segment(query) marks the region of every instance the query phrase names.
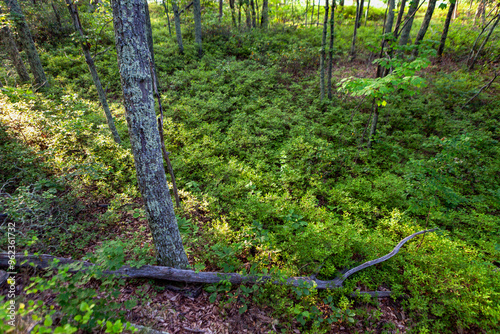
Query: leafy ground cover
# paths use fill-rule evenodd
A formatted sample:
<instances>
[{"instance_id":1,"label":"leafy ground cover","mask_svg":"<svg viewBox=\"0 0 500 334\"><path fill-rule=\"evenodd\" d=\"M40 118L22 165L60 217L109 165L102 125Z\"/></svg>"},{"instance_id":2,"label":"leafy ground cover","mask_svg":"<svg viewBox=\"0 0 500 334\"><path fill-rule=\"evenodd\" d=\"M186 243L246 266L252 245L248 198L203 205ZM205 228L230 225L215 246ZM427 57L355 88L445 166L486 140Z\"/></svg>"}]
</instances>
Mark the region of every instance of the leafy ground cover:
<instances>
[{"instance_id":1,"label":"leafy ground cover","mask_svg":"<svg viewBox=\"0 0 500 334\"><path fill-rule=\"evenodd\" d=\"M155 52L165 113L164 131L183 205L177 212L179 226L191 264L198 270L251 273L271 272L278 278L313 275L330 280L349 268L388 253L402 238L418 230L438 226L438 232L410 242L395 258L352 276L340 290L319 292L310 286L295 288L272 285L235 287L225 284L205 287L168 285L164 282L111 282L97 272L76 275L48 272L47 277L29 280L34 272L25 272L19 293L28 309L28 299L42 301L35 313L42 319L54 308L62 325L69 322L85 331L100 327L99 320L139 322L175 332L195 327L220 332L403 332L430 333L499 331L500 275L497 262L500 254L500 120L499 84L495 84L471 103L463 106L489 78L492 64L486 63L473 73L466 72L464 62L472 36L452 27L449 44L452 56L417 73L426 84L412 95L400 89L383 96L378 131L371 149L366 148L368 122L371 115L371 98L353 97L340 89L331 101L320 102L317 71L320 29L279 26L268 31L235 32L214 22L204 26L205 57L198 61L189 23L185 27L186 56L179 55L173 38L169 37L161 7L151 5ZM100 56L98 65L113 101L111 107L123 144L115 144L110 135L77 44L65 39L56 44L48 37L42 59L55 84L48 92L34 93L27 87L3 88L0 97L0 212L19 229L16 246L24 251L93 260L106 266L154 264L154 249L141 207L120 94L116 54L112 49ZM372 32L383 24L378 20L359 30L360 54L355 62L346 62L351 28L346 17L340 24L336 42L334 76L339 84L346 76L373 78L377 67L370 62L381 37ZM112 45L113 35L105 13L102 18L82 15L82 21L102 48ZM394 297L380 302L350 295L355 290L391 290ZM117 302L102 304L103 297Z\"/></svg>"}]
</instances>

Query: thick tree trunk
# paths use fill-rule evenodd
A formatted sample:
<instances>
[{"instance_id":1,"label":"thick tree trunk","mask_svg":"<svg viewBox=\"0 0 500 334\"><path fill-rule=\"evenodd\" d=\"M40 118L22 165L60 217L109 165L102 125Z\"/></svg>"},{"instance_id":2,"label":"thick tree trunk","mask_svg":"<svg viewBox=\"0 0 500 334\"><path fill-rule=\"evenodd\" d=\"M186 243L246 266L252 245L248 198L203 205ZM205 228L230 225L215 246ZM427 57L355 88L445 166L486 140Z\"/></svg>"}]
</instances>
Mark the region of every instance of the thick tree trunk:
<instances>
[{"instance_id":1,"label":"thick tree trunk","mask_svg":"<svg viewBox=\"0 0 500 334\"><path fill-rule=\"evenodd\" d=\"M326 41L328 29L329 4L329 0L325 0L325 13L323 26L322 41L320 60L320 95L321 101L324 99L325 95L325 74L326 52Z\"/></svg>"},{"instance_id":2,"label":"thick tree trunk","mask_svg":"<svg viewBox=\"0 0 500 334\"><path fill-rule=\"evenodd\" d=\"M10 11L11 15L14 19L14 22L22 45L22 49L26 52L31 70L34 76L36 84L40 87L49 87L39 56L32 38L31 32L20 7L17 0L5 0L5 2Z\"/></svg>"},{"instance_id":3,"label":"thick tree trunk","mask_svg":"<svg viewBox=\"0 0 500 334\"><path fill-rule=\"evenodd\" d=\"M171 28L170 17L169 18L168 4L164 1L166 0L162 0L162 4L164 8L165 14L167 16L167 20L168 26L169 35L172 36Z\"/></svg>"},{"instance_id":4,"label":"thick tree trunk","mask_svg":"<svg viewBox=\"0 0 500 334\"><path fill-rule=\"evenodd\" d=\"M267 29L269 24L269 20L268 11L269 11L268 4L268 0L263 0L262 10L261 25L262 28Z\"/></svg>"},{"instance_id":5,"label":"thick tree trunk","mask_svg":"<svg viewBox=\"0 0 500 334\"><path fill-rule=\"evenodd\" d=\"M87 41L85 41L85 35L81 26L79 16L76 5L73 4L72 0L66 0L66 2L75 30L79 35L81 39L81 46L95 86L98 93L99 100L103 108L106 118L108 126L113 136L115 142L119 144L121 143L120 138L114 123L113 117L110 111L107 101L106 95L102 87L95 65L94 61L91 55L89 45Z\"/></svg>"},{"instance_id":6,"label":"thick tree trunk","mask_svg":"<svg viewBox=\"0 0 500 334\"><path fill-rule=\"evenodd\" d=\"M355 47L357 34L357 30L359 21L360 14L359 13L359 1L361 0L356 0L356 15L355 19L354 30L352 40L350 53L351 61L353 61L356 55L355 52Z\"/></svg>"},{"instance_id":7,"label":"thick tree trunk","mask_svg":"<svg viewBox=\"0 0 500 334\"><path fill-rule=\"evenodd\" d=\"M201 5L200 0L193 0L193 12L194 16L195 32L195 42L197 47L198 55L201 58L203 54L202 45L202 37L201 16Z\"/></svg>"},{"instance_id":8,"label":"thick tree trunk","mask_svg":"<svg viewBox=\"0 0 500 334\"><path fill-rule=\"evenodd\" d=\"M27 70L24 64L15 42L14 38L8 26L3 26L0 30L0 41L3 46L7 52L20 78L21 82L29 82L30 78Z\"/></svg>"},{"instance_id":9,"label":"thick tree trunk","mask_svg":"<svg viewBox=\"0 0 500 334\"><path fill-rule=\"evenodd\" d=\"M152 78L151 57L146 34L146 14L143 0L112 0L112 6L117 54L123 92L127 123L129 128L130 140L135 163L138 183L143 200L156 250L157 260L160 265L186 269L189 265L178 228L172 202L166 180L161 150L160 136L158 131L154 105L153 88L154 82Z\"/></svg>"},{"instance_id":10,"label":"thick tree trunk","mask_svg":"<svg viewBox=\"0 0 500 334\"><path fill-rule=\"evenodd\" d=\"M388 0L388 10L385 25L384 30L384 34L387 34L392 32L393 22L394 24L394 19L395 13L394 15L395 4L395 0ZM384 39L387 41L387 38Z\"/></svg>"},{"instance_id":11,"label":"thick tree trunk","mask_svg":"<svg viewBox=\"0 0 500 334\"><path fill-rule=\"evenodd\" d=\"M429 0L428 7L426 12L420 29L418 33L417 34L414 44L417 48L413 50L413 56L417 57L418 53L418 47L423 39L426 33L428 28L435 8L436 2L436 0Z\"/></svg>"},{"instance_id":12,"label":"thick tree trunk","mask_svg":"<svg viewBox=\"0 0 500 334\"><path fill-rule=\"evenodd\" d=\"M419 2L419 0L411 0L407 16L405 20L404 26L402 28L400 35L399 44L400 46L404 46L408 44L409 39L415 14L418 8Z\"/></svg>"},{"instance_id":13,"label":"thick tree trunk","mask_svg":"<svg viewBox=\"0 0 500 334\"><path fill-rule=\"evenodd\" d=\"M445 22L441 38L439 48L438 46L437 56L441 59L444 49L447 36L450 24L454 10L456 3L456 1L452 0L450 3L449 8Z\"/></svg>"},{"instance_id":14,"label":"thick tree trunk","mask_svg":"<svg viewBox=\"0 0 500 334\"><path fill-rule=\"evenodd\" d=\"M400 5L399 11L395 26L394 31L395 34L397 34L397 30L398 31L401 24L405 9L406 4L406 0L401 0Z\"/></svg>"},{"instance_id":15,"label":"thick tree trunk","mask_svg":"<svg viewBox=\"0 0 500 334\"><path fill-rule=\"evenodd\" d=\"M180 17L179 9L177 4L177 0L171 0L172 7L174 14L174 21L176 33L176 39L177 41L180 54L184 54L184 51L181 28Z\"/></svg>"},{"instance_id":16,"label":"thick tree trunk","mask_svg":"<svg viewBox=\"0 0 500 334\"><path fill-rule=\"evenodd\" d=\"M333 95L332 94L332 81L331 83L332 77L333 57L334 35L335 10L336 6L335 0L332 0L332 9L330 21L330 40L329 51L328 72L328 78L327 82L328 90L328 99L332 99Z\"/></svg>"},{"instance_id":17,"label":"thick tree trunk","mask_svg":"<svg viewBox=\"0 0 500 334\"><path fill-rule=\"evenodd\" d=\"M357 25L358 30L361 26L361 19L363 12L364 4L364 0L360 0L359 17Z\"/></svg>"}]
</instances>

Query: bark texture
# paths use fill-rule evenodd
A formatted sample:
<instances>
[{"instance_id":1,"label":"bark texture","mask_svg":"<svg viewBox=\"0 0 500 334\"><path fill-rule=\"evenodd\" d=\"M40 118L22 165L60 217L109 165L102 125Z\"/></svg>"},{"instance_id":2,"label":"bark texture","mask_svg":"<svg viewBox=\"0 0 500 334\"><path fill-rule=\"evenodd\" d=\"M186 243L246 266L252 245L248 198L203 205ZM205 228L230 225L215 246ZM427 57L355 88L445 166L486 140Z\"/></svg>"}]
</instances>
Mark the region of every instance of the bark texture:
<instances>
[{"instance_id":1,"label":"bark texture","mask_svg":"<svg viewBox=\"0 0 500 334\"><path fill-rule=\"evenodd\" d=\"M194 25L195 23L195 41L197 48L198 52L198 56L201 58L203 53L202 46L202 38L201 17L201 5L200 0L194 0L193 3Z\"/></svg>"},{"instance_id":2,"label":"bark texture","mask_svg":"<svg viewBox=\"0 0 500 334\"><path fill-rule=\"evenodd\" d=\"M418 47L425 36L425 35L427 31L434 11L436 3L436 0L429 0L428 7L425 14L423 21L418 33L417 34L414 45ZM418 48L417 48L413 50L413 55L416 56L418 55Z\"/></svg>"},{"instance_id":3,"label":"bark texture","mask_svg":"<svg viewBox=\"0 0 500 334\"><path fill-rule=\"evenodd\" d=\"M184 54L184 51L181 28L180 17L179 9L177 4L177 0L172 0L171 2L173 11L174 13L174 22L176 33L176 39L177 41L180 54Z\"/></svg>"},{"instance_id":4,"label":"bark texture","mask_svg":"<svg viewBox=\"0 0 500 334\"><path fill-rule=\"evenodd\" d=\"M320 96L321 100L323 100L325 96L325 74L326 52L326 43L328 28L329 5L329 0L325 0L325 13L323 26L322 39L321 53L320 60L320 92L321 90Z\"/></svg>"},{"instance_id":5,"label":"bark texture","mask_svg":"<svg viewBox=\"0 0 500 334\"><path fill-rule=\"evenodd\" d=\"M400 34L399 45L402 46L407 45L409 40L411 30L415 14L418 8L419 2L418 0L411 0L407 16L405 20L405 22Z\"/></svg>"},{"instance_id":6,"label":"bark texture","mask_svg":"<svg viewBox=\"0 0 500 334\"><path fill-rule=\"evenodd\" d=\"M88 43L84 40L85 36L80 21L79 16L76 5L74 4L72 0L66 0L66 2L75 30L81 38L81 46L95 86L98 93L99 100L103 108L106 118L108 126L113 136L115 142L119 144L121 143L120 138L114 123L113 117L110 111L107 101L106 95L104 91L95 65L94 60L91 55Z\"/></svg>"},{"instance_id":7,"label":"bark texture","mask_svg":"<svg viewBox=\"0 0 500 334\"><path fill-rule=\"evenodd\" d=\"M149 225L155 245L158 263L162 265L177 268L186 268L189 264L184 250L167 184L162 158L160 136L157 129L153 95L152 62L147 39L145 9L143 0L113 0L112 4L116 46L127 121L129 129L131 146L135 164L139 189L142 195Z\"/></svg>"},{"instance_id":8,"label":"bark texture","mask_svg":"<svg viewBox=\"0 0 500 334\"><path fill-rule=\"evenodd\" d=\"M406 0L402 0L400 4L400 6L398 16L397 18L395 27L394 31L395 35L399 29L400 25L401 24L405 9L406 4Z\"/></svg>"},{"instance_id":9,"label":"bark texture","mask_svg":"<svg viewBox=\"0 0 500 334\"><path fill-rule=\"evenodd\" d=\"M30 78L26 68L19 52L13 36L10 30L7 26L0 29L0 41L3 46L7 52L16 70L21 82L29 82Z\"/></svg>"},{"instance_id":10,"label":"bark texture","mask_svg":"<svg viewBox=\"0 0 500 334\"><path fill-rule=\"evenodd\" d=\"M441 38L439 47L438 48L437 55L440 59L442 55L444 50L446 40L453 13L455 8L456 2L456 0L452 0L450 3L449 8L445 22Z\"/></svg>"},{"instance_id":11,"label":"bark texture","mask_svg":"<svg viewBox=\"0 0 500 334\"><path fill-rule=\"evenodd\" d=\"M9 9L12 16L18 33L19 33L20 39L22 45L22 49L26 52L32 73L33 73L36 83L39 87L48 86L47 80L37 51L28 25L20 7L17 0L4 0L6 4Z\"/></svg>"}]
</instances>

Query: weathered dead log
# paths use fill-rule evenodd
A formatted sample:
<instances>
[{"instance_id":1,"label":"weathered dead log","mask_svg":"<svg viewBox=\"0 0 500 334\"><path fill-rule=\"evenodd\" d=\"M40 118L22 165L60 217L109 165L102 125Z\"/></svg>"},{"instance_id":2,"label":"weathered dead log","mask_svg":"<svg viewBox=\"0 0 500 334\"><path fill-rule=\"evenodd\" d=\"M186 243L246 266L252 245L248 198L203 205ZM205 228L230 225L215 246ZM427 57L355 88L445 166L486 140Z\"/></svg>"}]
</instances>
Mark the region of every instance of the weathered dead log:
<instances>
[{"instance_id":1,"label":"weathered dead log","mask_svg":"<svg viewBox=\"0 0 500 334\"><path fill-rule=\"evenodd\" d=\"M169 267L145 265L139 268L133 268L125 266L113 271L104 271L105 274L111 274L116 275L122 278L143 278L167 280L180 282L193 283L215 284L223 280L227 280L232 284L242 284L248 282L258 283L271 280L274 277L267 275L263 276L243 275L236 273L202 272L197 272L192 270L178 269ZM437 230L435 229L430 229L417 232L407 237L397 244L395 248L389 253L381 257L364 263L354 268L349 270L340 277L332 280L325 281L316 279L313 277L291 277L286 280L286 284L294 286L304 286L305 283L317 289L325 289L340 288L345 280L350 276L357 272L387 260L398 253L402 246L408 241L418 235ZM82 268L87 268L95 265L88 262L56 257L50 255L16 254L16 267L28 267L33 265L42 268L49 268L54 260L58 261L58 266L73 263L82 265ZM0 267L8 266L9 256L7 253L0 253ZM369 295L376 295L386 297L387 291L381 291L377 292L370 292ZM282 284L283 282L276 281L275 284Z\"/></svg>"}]
</instances>

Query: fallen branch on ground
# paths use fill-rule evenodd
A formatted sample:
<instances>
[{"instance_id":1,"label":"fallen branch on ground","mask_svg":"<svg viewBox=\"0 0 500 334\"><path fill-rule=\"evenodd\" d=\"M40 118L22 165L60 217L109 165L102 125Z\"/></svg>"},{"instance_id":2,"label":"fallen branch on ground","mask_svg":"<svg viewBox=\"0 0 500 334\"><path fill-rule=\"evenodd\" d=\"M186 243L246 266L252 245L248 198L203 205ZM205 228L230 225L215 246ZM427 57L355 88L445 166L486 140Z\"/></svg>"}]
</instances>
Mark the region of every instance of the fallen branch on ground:
<instances>
[{"instance_id":1,"label":"fallen branch on ground","mask_svg":"<svg viewBox=\"0 0 500 334\"><path fill-rule=\"evenodd\" d=\"M273 279L271 276L249 276L236 273L198 272L191 270L178 269L169 267L145 265L139 268L133 268L125 266L113 271L105 271L104 274L113 274L123 278L141 278L158 279L190 283L196 283L213 284L218 283L223 280L227 280L232 284L242 284L246 282L264 282ZM434 231L437 229L430 229L417 232L405 238L397 244L395 248L389 253L379 258L364 263L346 272L342 276L332 280L325 281L316 279L312 277L289 277L285 283L295 286L304 286L304 283L308 283L317 289L329 289L342 287L342 283L350 276L357 272L379 263L383 262L396 255L404 244L411 239L421 234ZM16 267L28 267L32 265L42 268L49 268L54 260L59 260L58 265L62 265L74 263L83 264L82 268L96 266L92 263L64 258L58 258L50 255L16 254ZM0 253L0 267L7 267L10 259L8 253ZM377 295L381 297L386 297L389 291L380 291L378 292L368 292L372 296ZM276 282L278 285L282 282Z\"/></svg>"}]
</instances>

